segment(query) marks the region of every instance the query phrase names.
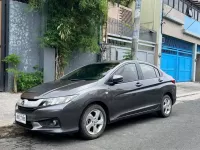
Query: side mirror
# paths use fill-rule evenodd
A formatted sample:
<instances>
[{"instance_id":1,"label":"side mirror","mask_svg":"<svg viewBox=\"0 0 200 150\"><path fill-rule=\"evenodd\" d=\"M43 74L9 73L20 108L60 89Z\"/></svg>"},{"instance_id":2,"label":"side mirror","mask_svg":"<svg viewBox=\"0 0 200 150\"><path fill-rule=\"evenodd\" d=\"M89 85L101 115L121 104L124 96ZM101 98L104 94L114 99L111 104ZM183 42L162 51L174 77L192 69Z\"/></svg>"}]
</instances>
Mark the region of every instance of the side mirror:
<instances>
[{"instance_id":1,"label":"side mirror","mask_svg":"<svg viewBox=\"0 0 200 150\"><path fill-rule=\"evenodd\" d=\"M123 76L119 75L114 75L112 79L113 84L117 84L118 83L123 82Z\"/></svg>"}]
</instances>

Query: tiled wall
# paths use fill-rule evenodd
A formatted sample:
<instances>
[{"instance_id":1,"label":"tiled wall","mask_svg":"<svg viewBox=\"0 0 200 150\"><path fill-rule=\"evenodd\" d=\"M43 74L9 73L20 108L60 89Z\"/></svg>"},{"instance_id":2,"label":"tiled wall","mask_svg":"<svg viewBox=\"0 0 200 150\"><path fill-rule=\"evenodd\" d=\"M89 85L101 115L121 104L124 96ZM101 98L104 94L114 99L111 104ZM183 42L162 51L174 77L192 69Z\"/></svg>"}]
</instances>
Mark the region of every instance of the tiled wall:
<instances>
[{"instance_id":1,"label":"tiled wall","mask_svg":"<svg viewBox=\"0 0 200 150\"><path fill-rule=\"evenodd\" d=\"M41 37L41 17L40 13L36 12L30 12L28 8L28 4L22 3L17 1L13 1L11 0L10 2L9 29L9 54L15 53L16 54L20 56L21 62L19 69L22 71L29 72L33 71L33 66L38 65L39 65L39 58L41 50L40 42L39 38ZM12 86L12 80L11 76L9 76L8 91Z\"/></svg>"}]
</instances>

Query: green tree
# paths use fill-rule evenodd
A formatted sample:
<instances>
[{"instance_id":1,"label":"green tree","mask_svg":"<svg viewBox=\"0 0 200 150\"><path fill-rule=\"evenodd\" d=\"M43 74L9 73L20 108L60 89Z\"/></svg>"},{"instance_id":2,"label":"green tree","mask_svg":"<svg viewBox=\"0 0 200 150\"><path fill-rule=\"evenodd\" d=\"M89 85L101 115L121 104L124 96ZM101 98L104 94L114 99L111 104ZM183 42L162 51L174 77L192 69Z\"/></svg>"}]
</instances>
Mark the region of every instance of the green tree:
<instances>
[{"instance_id":1,"label":"green tree","mask_svg":"<svg viewBox=\"0 0 200 150\"><path fill-rule=\"evenodd\" d=\"M108 4L108 0L45 0L29 0L29 5L30 3L31 8L40 9L44 7L42 6L47 6L47 26L46 31L42 39L42 43L44 46L51 47L55 48L57 52L56 61L56 79L57 79L64 75L64 70L73 51L77 51L78 50L95 52L99 51L100 47L99 48L98 42L102 39L99 39L100 35L100 26L104 25L107 18ZM127 6L134 0L120 0L120 4ZM118 0L111 0L111 2L118 2Z\"/></svg>"},{"instance_id":2,"label":"green tree","mask_svg":"<svg viewBox=\"0 0 200 150\"><path fill-rule=\"evenodd\" d=\"M64 69L73 51L81 50L82 51L88 51L95 52L100 49L98 44L99 40L99 27L105 23L105 19L107 15L108 6L107 4L107 0L46 0L47 12L48 12L47 21L47 28L43 38L42 37L42 42L44 46L51 47L55 48L57 52L56 63L56 77L57 79L64 75ZM43 6L43 0L29 0L30 4L33 8L38 8Z\"/></svg>"},{"instance_id":3,"label":"green tree","mask_svg":"<svg viewBox=\"0 0 200 150\"><path fill-rule=\"evenodd\" d=\"M13 89L16 94L18 90L17 89L17 80L19 72L18 68L18 64L19 65L21 61L20 62L20 58L19 56L15 54L12 54L8 56L2 61L8 64L10 66L8 67L10 68L6 69L8 73L14 74L13 75L13 81L14 89Z\"/></svg>"}]
</instances>

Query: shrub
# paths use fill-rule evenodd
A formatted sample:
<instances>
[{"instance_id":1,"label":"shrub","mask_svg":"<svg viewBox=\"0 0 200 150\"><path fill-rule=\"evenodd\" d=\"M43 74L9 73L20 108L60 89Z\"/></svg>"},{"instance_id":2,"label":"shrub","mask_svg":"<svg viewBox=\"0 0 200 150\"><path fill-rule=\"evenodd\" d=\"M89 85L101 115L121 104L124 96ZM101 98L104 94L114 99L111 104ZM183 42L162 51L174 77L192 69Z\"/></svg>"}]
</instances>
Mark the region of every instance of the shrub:
<instances>
[{"instance_id":1,"label":"shrub","mask_svg":"<svg viewBox=\"0 0 200 150\"><path fill-rule=\"evenodd\" d=\"M10 67L6 69L7 72L12 74L13 76L13 82L14 88L13 86L13 90L16 94L18 92L17 85L18 73L19 75L18 65L19 65L21 61L20 62L20 58L19 56L15 54L12 54L8 56L2 61L8 64L9 66Z\"/></svg>"},{"instance_id":2,"label":"shrub","mask_svg":"<svg viewBox=\"0 0 200 150\"><path fill-rule=\"evenodd\" d=\"M35 72L30 73L20 72L18 78L17 82L18 90L21 91L25 91L31 88L41 84L43 83L43 72L38 69L38 67L33 67L35 70Z\"/></svg>"}]
</instances>

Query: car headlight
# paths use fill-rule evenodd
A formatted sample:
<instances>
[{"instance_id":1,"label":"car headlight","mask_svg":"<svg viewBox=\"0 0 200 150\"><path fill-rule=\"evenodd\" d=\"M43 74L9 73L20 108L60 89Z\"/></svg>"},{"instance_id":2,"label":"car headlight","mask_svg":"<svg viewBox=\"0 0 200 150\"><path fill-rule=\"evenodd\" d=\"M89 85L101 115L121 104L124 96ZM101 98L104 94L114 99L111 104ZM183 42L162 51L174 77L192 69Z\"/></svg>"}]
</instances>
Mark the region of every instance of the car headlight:
<instances>
[{"instance_id":1,"label":"car headlight","mask_svg":"<svg viewBox=\"0 0 200 150\"><path fill-rule=\"evenodd\" d=\"M59 97L55 98L43 99L43 101L41 106L49 106L62 104L66 104L71 102L73 98L74 99L77 95L73 95L73 96Z\"/></svg>"}]
</instances>

